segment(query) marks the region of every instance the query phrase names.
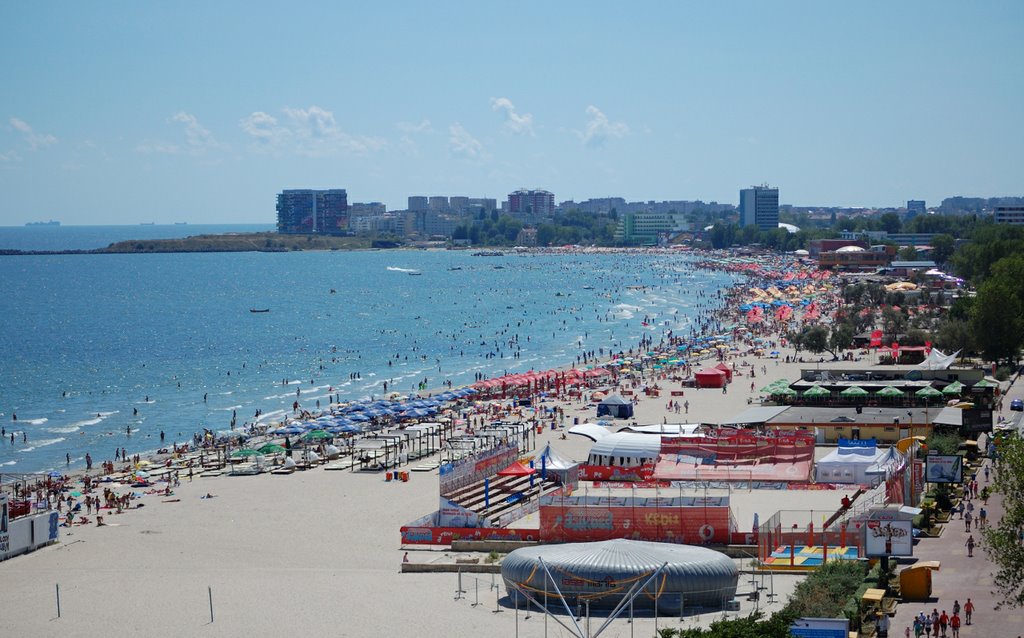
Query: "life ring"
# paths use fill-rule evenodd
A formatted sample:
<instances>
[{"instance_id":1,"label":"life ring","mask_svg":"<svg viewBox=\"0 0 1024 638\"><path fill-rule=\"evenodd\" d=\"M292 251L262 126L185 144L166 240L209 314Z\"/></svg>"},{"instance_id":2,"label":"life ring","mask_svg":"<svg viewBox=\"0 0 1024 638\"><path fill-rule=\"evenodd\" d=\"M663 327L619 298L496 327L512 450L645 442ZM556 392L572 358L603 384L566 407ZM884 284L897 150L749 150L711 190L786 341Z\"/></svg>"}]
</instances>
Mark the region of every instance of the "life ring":
<instances>
[{"instance_id":1,"label":"life ring","mask_svg":"<svg viewBox=\"0 0 1024 638\"><path fill-rule=\"evenodd\" d=\"M700 537L703 541L708 541L712 539L715 533L714 527L708 524L704 524L699 528L698 533Z\"/></svg>"}]
</instances>

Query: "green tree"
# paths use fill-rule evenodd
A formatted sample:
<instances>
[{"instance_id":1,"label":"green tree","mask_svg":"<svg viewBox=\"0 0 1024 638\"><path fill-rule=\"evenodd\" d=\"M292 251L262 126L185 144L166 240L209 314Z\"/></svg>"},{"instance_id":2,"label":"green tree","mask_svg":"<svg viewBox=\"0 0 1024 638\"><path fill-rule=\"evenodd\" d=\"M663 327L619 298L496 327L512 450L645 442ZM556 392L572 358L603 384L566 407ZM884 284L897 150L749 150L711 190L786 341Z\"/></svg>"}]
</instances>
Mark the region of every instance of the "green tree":
<instances>
[{"instance_id":1,"label":"green tree","mask_svg":"<svg viewBox=\"0 0 1024 638\"><path fill-rule=\"evenodd\" d=\"M905 246L899 249L898 254L899 259L908 261L912 261L917 260L918 256L917 249L913 246Z\"/></svg>"},{"instance_id":2,"label":"green tree","mask_svg":"<svg viewBox=\"0 0 1024 638\"><path fill-rule=\"evenodd\" d=\"M999 463L996 468L993 486L996 492L1002 495L1004 514L998 521L982 529L983 547L989 559L997 567L993 580L996 588L1003 596L1004 600L997 604L996 609L1006 606L1014 608L1024 606L1024 546L1020 539L1020 531L1024 526L1024 441L1015 437L1002 439L998 445Z\"/></svg>"},{"instance_id":3,"label":"green tree","mask_svg":"<svg viewBox=\"0 0 1024 638\"><path fill-rule=\"evenodd\" d=\"M900 232L902 225L899 217L896 213L888 212L890 213L885 213L879 217L878 222L881 229L891 234Z\"/></svg>"},{"instance_id":4,"label":"green tree","mask_svg":"<svg viewBox=\"0 0 1024 638\"><path fill-rule=\"evenodd\" d=\"M932 254L934 261L938 264L942 264L948 261L955 251L955 238L951 235L946 233L937 235L930 241L933 249Z\"/></svg>"},{"instance_id":5,"label":"green tree","mask_svg":"<svg viewBox=\"0 0 1024 638\"><path fill-rule=\"evenodd\" d=\"M1020 299L1015 294L1015 288L1011 283L995 278L985 281L979 289L974 303L970 326L978 348L987 359L993 361L1004 361L1015 360L1020 349L1024 335L1024 320L1021 315L1024 310Z\"/></svg>"}]
</instances>

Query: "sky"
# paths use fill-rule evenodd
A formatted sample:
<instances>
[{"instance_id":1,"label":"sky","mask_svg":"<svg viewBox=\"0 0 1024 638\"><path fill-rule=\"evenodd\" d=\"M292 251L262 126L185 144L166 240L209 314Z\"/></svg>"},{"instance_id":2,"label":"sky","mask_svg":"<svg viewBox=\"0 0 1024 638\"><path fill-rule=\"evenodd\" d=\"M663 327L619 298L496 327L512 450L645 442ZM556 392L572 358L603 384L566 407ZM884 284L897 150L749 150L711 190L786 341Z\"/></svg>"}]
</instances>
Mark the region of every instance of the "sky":
<instances>
[{"instance_id":1,"label":"sky","mask_svg":"<svg viewBox=\"0 0 1024 638\"><path fill-rule=\"evenodd\" d=\"M503 198L519 187L550 189L557 201L616 196L632 201L682 199L738 203L738 189L763 182L779 187L782 204L900 207L909 199L925 199L931 207L947 196L1024 195L1024 37L1024 1L790 2L429 2L109 2L97 3L4 2L0 12L0 226L54 218L66 224L204 223L274 223L275 193L288 188L347 188L350 202L380 201L401 210L411 194Z\"/></svg>"}]
</instances>

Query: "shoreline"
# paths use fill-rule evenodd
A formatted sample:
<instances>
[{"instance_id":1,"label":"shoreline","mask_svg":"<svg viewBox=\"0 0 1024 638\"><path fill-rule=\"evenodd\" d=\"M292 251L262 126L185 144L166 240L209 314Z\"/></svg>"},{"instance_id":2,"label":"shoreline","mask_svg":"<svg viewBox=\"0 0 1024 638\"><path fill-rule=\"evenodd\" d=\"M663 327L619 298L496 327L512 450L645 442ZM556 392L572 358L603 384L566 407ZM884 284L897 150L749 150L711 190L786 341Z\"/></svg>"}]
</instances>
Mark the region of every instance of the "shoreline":
<instances>
[{"instance_id":1,"label":"shoreline","mask_svg":"<svg viewBox=\"0 0 1024 638\"><path fill-rule=\"evenodd\" d=\"M344 401L331 402L321 408L300 410L299 415L285 411L282 420L262 420L266 415L256 416L252 422L246 421L237 428L214 430L204 428L202 433L193 431L192 439L173 445L138 451L131 455L132 462L114 460L115 472L131 472L133 464L138 470L134 457L149 464L162 465L174 452L167 452L175 446L182 449L188 448L188 454L207 449L207 445L199 448L195 443L198 437L204 441L208 434L213 434L211 451L226 446L232 441L264 436L268 442L281 438L268 434L273 430L303 419L303 413L311 420L331 414L347 405L362 402L356 398ZM736 298L743 293L743 289L763 279L761 272L748 268L735 269L732 265L716 264L713 258L724 251L700 251L707 254L707 259L692 264L698 269L729 271L735 274L733 283L718 289L715 295L696 297L714 302L714 307L698 313L693 319L694 326L689 337L671 336L669 346L685 342L692 344L721 333L727 321L741 321L738 312L733 306L738 305ZM601 367L623 355L629 357L640 354L644 349L665 347L664 329L660 335L660 342L657 346L643 333L640 342L614 355L610 348L600 356L592 354L588 357L552 366L546 369L562 372L582 366ZM426 399L447 391L473 387L476 382L459 386L427 388L408 393L389 392L380 398L397 394L407 400ZM67 471L51 470L78 481L97 472L95 468L90 471L78 464ZM781 262L786 259L790 268L799 262L779 254L774 257ZM3 472L0 467L0 474L41 475L46 472ZM688 364L682 369L688 379L697 368ZM692 359L697 362L713 361L712 354ZM399 423L393 422L383 427L395 427ZM563 254L562 249L555 249L554 254ZM493 378L485 374L480 381ZM111 461L99 461L100 465ZM700 320L707 315L707 320ZM370 395L371 402L375 395Z\"/></svg>"}]
</instances>

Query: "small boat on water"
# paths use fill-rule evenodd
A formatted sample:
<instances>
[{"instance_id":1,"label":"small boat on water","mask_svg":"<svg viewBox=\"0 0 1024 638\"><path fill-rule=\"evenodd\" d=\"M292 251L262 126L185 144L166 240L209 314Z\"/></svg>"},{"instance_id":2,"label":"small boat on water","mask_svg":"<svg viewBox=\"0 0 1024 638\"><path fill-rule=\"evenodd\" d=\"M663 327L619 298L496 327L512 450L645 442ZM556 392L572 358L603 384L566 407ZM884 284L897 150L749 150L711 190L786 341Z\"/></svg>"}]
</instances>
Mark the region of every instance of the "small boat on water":
<instances>
[{"instance_id":1,"label":"small boat on water","mask_svg":"<svg viewBox=\"0 0 1024 638\"><path fill-rule=\"evenodd\" d=\"M409 271L407 274L411 276L417 276L422 275L422 272L414 270L413 271Z\"/></svg>"},{"instance_id":2,"label":"small boat on water","mask_svg":"<svg viewBox=\"0 0 1024 638\"><path fill-rule=\"evenodd\" d=\"M449 267L448 271L460 271L463 269L460 267L457 266L453 267Z\"/></svg>"},{"instance_id":3,"label":"small boat on water","mask_svg":"<svg viewBox=\"0 0 1024 638\"><path fill-rule=\"evenodd\" d=\"M250 308L250 312L253 313L269 313L271 309L267 308L261 309L254 308Z\"/></svg>"}]
</instances>

